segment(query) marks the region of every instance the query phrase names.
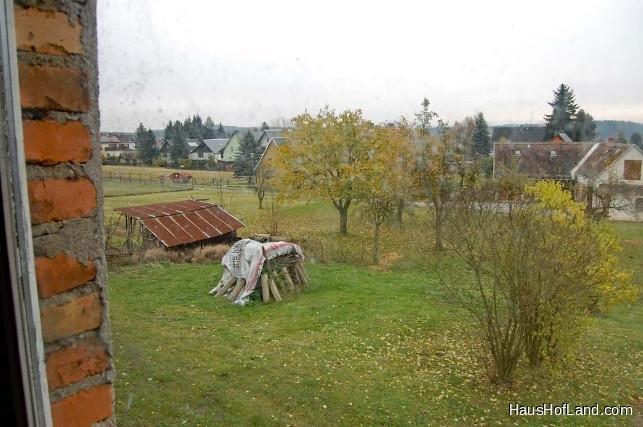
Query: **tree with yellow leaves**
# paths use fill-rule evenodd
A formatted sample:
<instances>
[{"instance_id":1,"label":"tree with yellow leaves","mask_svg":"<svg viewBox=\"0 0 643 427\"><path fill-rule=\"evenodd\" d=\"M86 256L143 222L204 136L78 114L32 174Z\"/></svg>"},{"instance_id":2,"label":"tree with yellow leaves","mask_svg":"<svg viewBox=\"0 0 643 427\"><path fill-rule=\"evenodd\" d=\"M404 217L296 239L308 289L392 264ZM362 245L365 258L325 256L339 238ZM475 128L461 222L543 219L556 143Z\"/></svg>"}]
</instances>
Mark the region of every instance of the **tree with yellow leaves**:
<instances>
[{"instance_id":1,"label":"tree with yellow leaves","mask_svg":"<svg viewBox=\"0 0 643 427\"><path fill-rule=\"evenodd\" d=\"M388 221L394 212L399 208L400 200L403 200L404 195L409 194L410 180L410 166L414 157L410 142L411 131L406 121L402 120L401 122L392 126L382 127L375 129L369 152L369 163L357 180L358 198L362 205L362 211L365 217L373 226L373 263L377 264L379 260L380 234L381 226Z\"/></svg>"},{"instance_id":2,"label":"tree with yellow leaves","mask_svg":"<svg viewBox=\"0 0 643 427\"><path fill-rule=\"evenodd\" d=\"M359 196L359 180L372 165L369 156L375 134L373 124L363 118L361 110L345 111L339 115L327 107L314 116L308 113L299 115L293 119L294 129L288 132L289 142L280 147L280 154L274 164L279 170L276 176L276 184L283 193L301 198L322 197L331 201L339 215L339 232L345 235L348 231L348 215L350 206Z\"/></svg>"}]
</instances>

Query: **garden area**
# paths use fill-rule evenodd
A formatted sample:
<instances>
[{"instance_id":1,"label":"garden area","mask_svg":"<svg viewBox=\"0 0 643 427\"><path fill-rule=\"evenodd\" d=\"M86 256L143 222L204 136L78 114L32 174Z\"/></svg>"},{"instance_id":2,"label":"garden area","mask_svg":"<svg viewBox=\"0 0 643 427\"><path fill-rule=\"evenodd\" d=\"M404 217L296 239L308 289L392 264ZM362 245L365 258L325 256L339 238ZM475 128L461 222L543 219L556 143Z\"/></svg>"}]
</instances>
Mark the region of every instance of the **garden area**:
<instances>
[{"instance_id":1,"label":"garden area","mask_svg":"<svg viewBox=\"0 0 643 427\"><path fill-rule=\"evenodd\" d=\"M466 280L467 269L461 260L449 253L434 255L430 213L426 207L410 207L405 214L403 226L382 225L380 263L371 265L372 226L361 219L359 209L349 209L349 234L337 234L337 212L330 203L318 200L299 201L264 200L264 209L258 211L256 195L252 191L226 190L222 195L211 189L196 188L190 191L115 196L104 199L106 216L116 207L190 198L223 201L223 206L248 226L239 232L243 237L256 233L279 234L301 244L306 252L311 287L279 304L252 304L243 308L207 294L222 274L219 261L171 263L163 260L129 265L109 265L109 291L115 363L116 411L119 425L371 425L375 424L500 425L516 423L588 425L587 417L509 417L509 403L532 404L551 403L630 405L639 414L643 339L643 310L640 303L620 305L608 313L595 316L572 353L554 372L544 376L520 362L510 388L490 383L481 365L471 315L450 300L442 283ZM635 223L611 223L625 248L620 255L625 267L633 271L636 283L643 282L643 226ZM598 417L591 417L592 424L614 425L631 424L632 417Z\"/></svg>"}]
</instances>

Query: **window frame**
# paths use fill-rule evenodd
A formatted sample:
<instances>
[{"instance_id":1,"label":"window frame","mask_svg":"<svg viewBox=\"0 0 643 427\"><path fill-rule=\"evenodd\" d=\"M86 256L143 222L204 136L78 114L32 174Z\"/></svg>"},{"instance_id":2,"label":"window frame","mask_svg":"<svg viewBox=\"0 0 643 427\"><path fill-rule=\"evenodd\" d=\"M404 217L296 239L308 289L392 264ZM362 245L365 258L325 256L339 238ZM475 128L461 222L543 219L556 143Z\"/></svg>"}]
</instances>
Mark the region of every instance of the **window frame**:
<instances>
[{"instance_id":1,"label":"window frame","mask_svg":"<svg viewBox=\"0 0 643 427\"><path fill-rule=\"evenodd\" d=\"M625 180L632 181L636 181L641 180L641 172L643 165L643 160L635 159L625 159L623 163L623 179ZM629 177L628 172L636 170L637 168L638 170L638 177L634 178ZM633 169L626 166L629 162L634 163L638 163L638 167Z\"/></svg>"},{"instance_id":2,"label":"window frame","mask_svg":"<svg viewBox=\"0 0 643 427\"><path fill-rule=\"evenodd\" d=\"M1 80L4 108L0 108L0 186L7 258L2 261L7 268L10 279L10 292L13 299L13 309L19 364L15 369L19 370L22 384L14 388L14 393L22 391L24 409L25 425L48 427L52 425L40 318L38 294L35 273L30 214L27 189L26 166L24 155L22 124L22 113L20 102L13 0L3 0L0 6L0 58L3 70Z\"/></svg>"}]
</instances>

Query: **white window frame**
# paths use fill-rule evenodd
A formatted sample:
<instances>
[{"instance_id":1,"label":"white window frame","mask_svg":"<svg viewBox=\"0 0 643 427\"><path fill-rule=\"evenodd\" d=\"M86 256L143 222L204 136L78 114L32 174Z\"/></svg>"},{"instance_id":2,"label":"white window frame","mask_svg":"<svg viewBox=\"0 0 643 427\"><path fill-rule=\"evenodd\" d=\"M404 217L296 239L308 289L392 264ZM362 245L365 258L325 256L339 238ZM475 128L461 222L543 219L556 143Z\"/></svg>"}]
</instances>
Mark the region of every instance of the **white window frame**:
<instances>
[{"instance_id":1,"label":"white window frame","mask_svg":"<svg viewBox=\"0 0 643 427\"><path fill-rule=\"evenodd\" d=\"M3 0L0 6L0 58L3 72L0 83L4 92L5 110L0 118L0 168L2 199L3 199L2 214L4 218L7 241L2 243L7 245L8 261L15 312L20 362L19 368L21 372L28 425L48 427L52 425L41 328L38 295L35 274L30 215L26 181L26 165L24 155L22 125L22 113L20 105L13 0Z\"/></svg>"}]
</instances>

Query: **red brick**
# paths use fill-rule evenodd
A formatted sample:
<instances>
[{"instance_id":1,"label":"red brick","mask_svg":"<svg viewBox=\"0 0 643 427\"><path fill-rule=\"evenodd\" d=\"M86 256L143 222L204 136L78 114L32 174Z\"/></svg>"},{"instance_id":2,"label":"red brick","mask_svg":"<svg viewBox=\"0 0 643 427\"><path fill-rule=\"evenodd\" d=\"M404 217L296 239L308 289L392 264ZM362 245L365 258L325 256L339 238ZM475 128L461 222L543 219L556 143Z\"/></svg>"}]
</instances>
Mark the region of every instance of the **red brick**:
<instances>
[{"instance_id":1,"label":"red brick","mask_svg":"<svg viewBox=\"0 0 643 427\"><path fill-rule=\"evenodd\" d=\"M16 39L18 50L56 55L75 54L81 54L83 50L81 39L82 26L70 23L67 14L57 11L46 11L32 7L26 8L16 7L14 12L16 32Z\"/></svg>"},{"instance_id":2,"label":"red brick","mask_svg":"<svg viewBox=\"0 0 643 427\"><path fill-rule=\"evenodd\" d=\"M47 306L41 308L41 319L43 336L44 342L51 342L56 340L100 327L102 320L102 305L98 293L94 293L80 297L67 303L59 305L54 304Z\"/></svg>"},{"instance_id":3,"label":"red brick","mask_svg":"<svg viewBox=\"0 0 643 427\"><path fill-rule=\"evenodd\" d=\"M93 261L84 264L73 258L61 253L53 258L43 257L37 257L35 260L35 267L38 287L40 297L44 298L61 293L86 283L96 277L96 267Z\"/></svg>"},{"instance_id":4,"label":"red brick","mask_svg":"<svg viewBox=\"0 0 643 427\"><path fill-rule=\"evenodd\" d=\"M49 390L53 390L60 387L76 382L86 377L96 375L106 370L109 365L109 357L107 353L105 345L99 340L95 338L90 338L70 345L47 355L46 359L47 377Z\"/></svg>"},{"instance_id":5,"label":"red brick","mask_svg":"<svg viewBox=\"0 0 643 427\"><path fill-rule=\"evenodd\" d=\"M51 404L53 427L87 427L112 415L112 389L111 385L101 385L87 390L82 390L75 394Z\"/></svg>"},{"instance_id":6,"label":"red brick","mask_svg":"<svg viewBox=\"0 0 643 427\"><path fill-rule=\"evenodd\" d=\"M76 69L46 65L30 65L19 63L19 76L21 104L23 108L30 108L77 112L87 112L89 107L89 94L87 77L85 73Z\"/></svg>"},{"instance_id":7,"label":"red brick","mask_svg":"<svg viewBox=\"0 0 643 427\"><path fill-rule=\"evenodd\" d=\"M91 158L92 151L91 136L89 131L81 122L71 121L63 124L53 121L24 120L23 127L25 156L27 163L50 165L66 162L81 163L85 162Z\"/></svg>"},{"instance_id":8,"label":"red brick","mask_svg":"<svg viewBox=\"0 0 643 427\"><path fill-rule=\"evenodd\" d=\"M32 180L28 182L28 190L32 223L35 224L72 218L89 216L96 207L96 190L92 182L86 178L78 179L58 179Z\"/></svg>"}]
</instances>

